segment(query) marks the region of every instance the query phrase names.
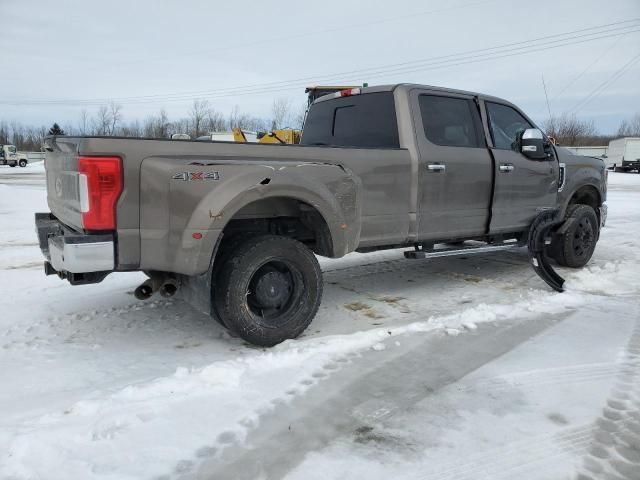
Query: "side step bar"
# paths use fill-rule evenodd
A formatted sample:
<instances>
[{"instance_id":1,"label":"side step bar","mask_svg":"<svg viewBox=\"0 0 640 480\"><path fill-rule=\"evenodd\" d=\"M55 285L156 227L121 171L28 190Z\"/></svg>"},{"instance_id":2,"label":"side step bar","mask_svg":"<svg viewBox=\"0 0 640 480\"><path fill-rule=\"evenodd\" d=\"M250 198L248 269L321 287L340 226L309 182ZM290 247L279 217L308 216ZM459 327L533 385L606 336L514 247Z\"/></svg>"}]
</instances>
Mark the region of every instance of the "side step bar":
<instances>
[{"instance_id":1,"label":"side step bar","mask_svg":"<svg viewBox=\"0 0 640 480\"><path fill-rule=\"evenodd\" d=\"M410 259L418 259L435 258L452 256L476 254L507 250L524 246L524 244L517 242L505 244L486 244L478 246L467 246L460 248L451 248L433 249L425 250L423 249L411 251L405 251L404 254L405 258Z\"/></svg>"},{"instance_id":2,"label":"side step bar","mask_svg":"<svg viewBox=\"0 0 640 480\"><path fill-rule=\"evenodd\" d=\"M551 233L564 222L558 219L558 210L549 210L542 212L535 218L530 227L526 244L528 248L529 262L538 276L554 290L563 293L565 280L554 270L547 255L547 248L551 243ZM468 246L460 248L424 249L416 245L414 251L405 251L404 256L408 259L423 259L484 253L511 249L524 246L523 242L511 242L513 243L487 244L476 246Z\"/></svg>"}]
</instances>

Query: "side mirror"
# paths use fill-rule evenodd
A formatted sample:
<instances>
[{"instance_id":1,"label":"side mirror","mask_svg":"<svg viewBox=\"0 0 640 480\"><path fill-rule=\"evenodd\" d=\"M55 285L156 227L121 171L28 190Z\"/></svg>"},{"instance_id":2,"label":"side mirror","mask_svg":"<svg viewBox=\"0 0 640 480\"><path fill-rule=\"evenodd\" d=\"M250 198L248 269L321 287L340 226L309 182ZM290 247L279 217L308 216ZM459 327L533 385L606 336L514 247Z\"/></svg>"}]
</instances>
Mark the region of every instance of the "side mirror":
<instances>
[{"instance_id":1,"label":"side mirror","mask_svg":"<svg viewBox=\"0 0 640 480\"><path fill-rule=\"evenodd\" d=\"M545 147L545 141L543 133L538 129L526 129L522 134L520 141L520 149L521 153L529 158L537 160L542 160L548 157Z\"/></svg>"}]
</instances>

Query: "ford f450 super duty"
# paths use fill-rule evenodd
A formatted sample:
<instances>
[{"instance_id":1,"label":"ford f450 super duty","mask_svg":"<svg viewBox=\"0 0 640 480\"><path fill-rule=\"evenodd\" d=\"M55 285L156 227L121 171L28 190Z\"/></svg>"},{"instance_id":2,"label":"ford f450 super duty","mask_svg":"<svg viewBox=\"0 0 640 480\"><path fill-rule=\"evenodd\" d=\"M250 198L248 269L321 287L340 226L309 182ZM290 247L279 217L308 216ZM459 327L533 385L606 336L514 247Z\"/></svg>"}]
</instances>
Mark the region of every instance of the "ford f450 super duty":
<instances>
[{"instance_id":1,"label":"ford f450 super duty","mask_svg":"<svg viewBox=\"0 0 640 480\"><path fill-rule=\"evenodd\" d=\"M46 176L50 213L35 214L46 274L56 274L74 284L96 283L112 272L144 271L150 278L135 291L138 298L145 298L157 291L168 297L178 290L188 301L249 342L267 347L299 335L312 322L321 301L323 282L316 255L336 258L351 253L409 246L406 257L416 258L503 249L525 244L536 218L548 211L557 220L542 250L562 266L581 267L590 260L606 217L606 171L602 160L574 155L554 145L517 106L501 99L477 93L409 84L346 90L317 99L309 109L300 145L264 145L206 141L59 136L46 138Z\"/></svg>"}]
</instances>

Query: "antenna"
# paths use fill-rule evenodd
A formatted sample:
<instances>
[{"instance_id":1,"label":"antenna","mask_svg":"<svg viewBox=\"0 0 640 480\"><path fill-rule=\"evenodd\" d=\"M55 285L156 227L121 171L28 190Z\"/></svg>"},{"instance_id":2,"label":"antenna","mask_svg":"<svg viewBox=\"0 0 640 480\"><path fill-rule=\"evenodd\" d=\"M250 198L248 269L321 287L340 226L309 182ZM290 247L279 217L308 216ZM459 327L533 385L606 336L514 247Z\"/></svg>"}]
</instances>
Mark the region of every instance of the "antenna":
<instances>
[{"instance_id":1,"label":"antenna","mask_svg":"<svg viewBox=\"0 0 640 480\"><path fill-rule=\"evenodd\" d=\"M551 121L552 116L551 112L550 105L547 92L546 85L544 78L544 76L542 73L542 79L543 87L545 95L547 108L548 110L549 118Z\"/></svg>"}]
</instances>

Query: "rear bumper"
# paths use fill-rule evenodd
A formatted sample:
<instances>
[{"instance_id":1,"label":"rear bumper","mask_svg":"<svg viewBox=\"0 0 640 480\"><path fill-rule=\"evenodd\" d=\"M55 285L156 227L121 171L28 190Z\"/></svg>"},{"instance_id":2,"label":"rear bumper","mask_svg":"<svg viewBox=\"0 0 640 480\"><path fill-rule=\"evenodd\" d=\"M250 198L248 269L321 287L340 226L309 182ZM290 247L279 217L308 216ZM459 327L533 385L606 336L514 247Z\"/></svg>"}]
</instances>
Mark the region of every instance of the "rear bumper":
<instances>
[{"instance_id":1,"label":"rear bumper","mask_svg":"<svg viewBox=\"0 0 640 480\"><path fill-rule=\"evenodd\" d=\"M67 278L73 283L94 283L96 278L101 279L115 268L115 240L112 234L89 235L73 231L64 225L49 213L36 213L35 222L40 248L48 263L45 267L47 274L56 273L63 278Z\"/></svg>"}]
</instances>

